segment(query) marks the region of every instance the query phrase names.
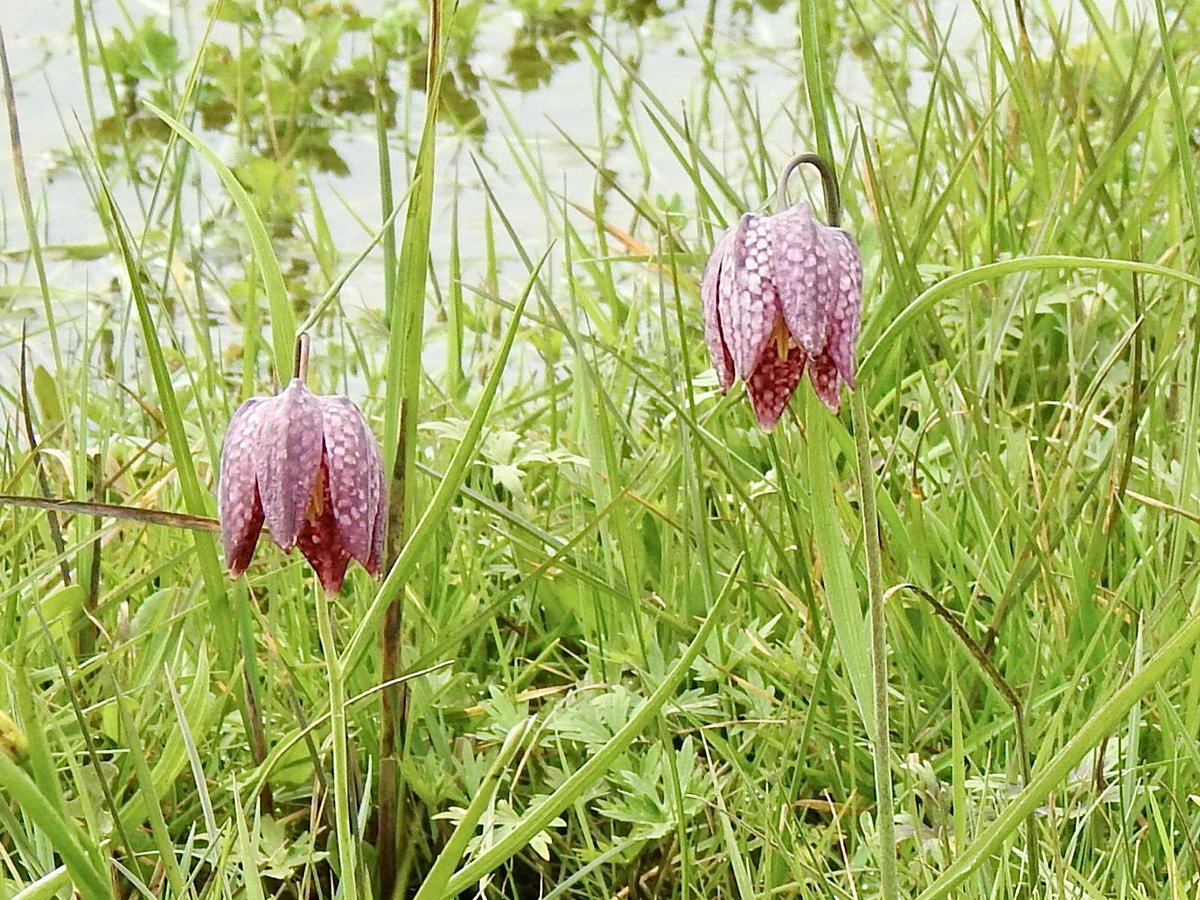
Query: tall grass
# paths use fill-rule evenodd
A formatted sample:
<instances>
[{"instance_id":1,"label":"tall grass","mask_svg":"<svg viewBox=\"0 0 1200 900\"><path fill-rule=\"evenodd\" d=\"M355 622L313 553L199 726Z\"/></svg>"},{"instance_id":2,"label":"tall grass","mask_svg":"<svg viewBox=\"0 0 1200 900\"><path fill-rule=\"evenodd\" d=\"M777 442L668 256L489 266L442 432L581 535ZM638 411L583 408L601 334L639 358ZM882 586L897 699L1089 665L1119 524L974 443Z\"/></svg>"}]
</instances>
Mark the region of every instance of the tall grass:
<instances>
[{"instance_id":1,"label":"tall grass","mask_svg":"<svg viewBox=\"0 0 1200 900\"><path fill-rule=\"evenodd\" d=\"M587 31L519 5L509 18L467 1L431 30L427 8L370 23L292 20L287 39L229 1L209 18L154 20L164 38L76 3L72 19L88 118L62 108L64 162L84 203L66 210L12 130L0 294L0 366L17 367L22 324L30 337L25 378L0 378L0 704L26 735L10 757L0 730L0 896L330 897L878 896L893 872L898 896L1193 896L1200 887L1200 751L1197 450L1196 201L1190 127L1200 95L1192 8L1168 3L991 8L950 21L929 3L680 8L644 25L589 8ZM803 385L773 434L758 432L740 388L722 398L704 353L696 284L715 232L768 200L777 164L806 148L836 161L848 228L863 248L866 302L855 416L828 417ZM213 490L224 426L239 401L284 382L296 331L311 334L313 389L350 393L381 438L394 477L391 562L379 584L355 569L338 597L318 599L307 567L263 543L244 581L227 582L213 542ZM337 122L370 151L368 165L335 182L302 159L310 93L283 89L360 53L374 92ZM523 96L490 69L492 41L518 16L534 49L574 54L543 91ZM66 217L85 218L108 251L101 264L73 261L55 234ZM13 68L5 103L18 125L44 113L23 101L30 74ZM887 684L873 684L871 622L887 629ZM215 74L230 93L228 125L203 119ZM130 57L154 62L128 99L120 94ZM126 507L58 505L52 521L42 494ZM295 68L261 68L290 39ZM482 144L464 116L474 101L487 117Z\"/></svg>"}]
</instances>

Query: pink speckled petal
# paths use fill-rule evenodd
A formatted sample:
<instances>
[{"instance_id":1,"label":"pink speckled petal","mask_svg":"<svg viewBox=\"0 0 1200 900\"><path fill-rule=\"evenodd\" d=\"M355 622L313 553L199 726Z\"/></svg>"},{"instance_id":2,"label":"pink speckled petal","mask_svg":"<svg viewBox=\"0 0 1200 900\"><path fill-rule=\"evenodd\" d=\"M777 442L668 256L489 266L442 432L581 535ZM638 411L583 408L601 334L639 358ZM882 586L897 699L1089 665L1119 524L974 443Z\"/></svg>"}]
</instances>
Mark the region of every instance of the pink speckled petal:
<instances>
[{"instance_id":1,"label":"pink speckled petal","mask_svg":"<svg viewBox=\"0 0 1200 900\"><path fill-rule=\"evenodd\" d=\"M320 493L318 513L305 519L295 542L318 576L324 590L329 594L335 594L340 590L350 558L342 542L331 497L330 484L326 462L321 460L316 488Z\"/></svg>"},{"instance_id":2,"label":"pink speckled petal","mask_svg":"<svg viewBox=\"0 0 1200 900\"><path fill-rule=\"evenodd\" d=\"M801 379L808 359L807 355L794 341L789 343L786 358L781 359L774 348L769 349L763 355L755 371L747 383L747 391L756 417L761 428L771 430L777 422Z\"/></svg>"},{"instance_id":3,"label":"pink speckled petal","mask_svg":"<svg viewBox=\"0 0 1200 900\"><path fill-rule=\"evenodd\" d=\"M733 260L732 250L737 228L727 229L718 240L706 265L701 282L701 291L705 337L713 367L717 373L722 393L727 392L734 380L733 362L721 329L719 312L720 298L723 290L729 290L732 284Z\"/></svg>"},{"instance_id":4,"label":"pink speckled petal","mask_svg":"<svg viewBox=\"0 0 1200 900\"><path fill-rule=\"evenodd\" d=\"M225 545L226 560L231 578L237 578L246 570L254 553L264 520L264 514L258 491L257 483L253 487L253 504L250 517L239 540Z\"/></svg>"},{"instance_id":5,"label":"pink speckled petal","mask_svg":"<svg viewBox=\"0 0 1200 900\"><path fill-rule=\"evenodd\" d=\"M858 249L852 237L842 229L826 229L832 256L836 259L831 280L835 289L827 305L828 329L828 350L843 380L852 387L855 383L856 369L855 350L861 326L862 300L862 269Z\"/></svg>"},{"instance_id":6,"label":"pink speckled petal","mask_svg":"<svg viewBox=\"0 0 1200 900\"><path fill-rule=\"evenodd\" d=\"M302 381L294 378L287 388L275 398L265 401L261 427L261 454L258 467L258 482L267 526L275 543L286 552L292 549L304 524L321 462L323 434L321 407L316 398Z\"/></svg>"},{"instance_id":7,"label":"pink speckled petal","mask_svg":"<svg viewBox=\"0 0 1200 900\"><path fill-rule=\"evenodd\" d=\"M225 437L220 467L218 491L218 508L225 558L232 577L238 577L248 565L257 543L263 523L263 510L257 487L255 459L264 403L269 402L261 398L251 398L241 405L231 420Z\"/></svg>"},{"instance_id":8,"label":"pink speckled petal","mask_svg":"<svg viewBox=\"0 0 1200 900\"><path fill-rule=\"evenodd\" d=\"M791 334L810 355L820 354L826 346L830 273L834 262L829 257L831 248L821 233L827 229L815 222L808 204L801 203L769 219L769 231L771 239L771 275L779 296L783 317Z\"/></svg>"},{"instance_id":9,"label":"pink speckled petal","mask_svg":"<svg viewBox=\"0 0 1200 900\"><path fill-rule=\"evenodd\" d=\"M376 441L360 411L348 398L337 396L318 397L323 419L324 441L324 460L327 470L334 517L345 552L368 568L373 555L375 525L382 498L380 494L380 475L382 464Z\"/></svg>"},{"instance_id":10,"label":"pink speckled petal","mask_svg":"<svg viewBox=\"0 0 1200 900\"><path fill-rule=\"evenodd\" d=\"M728 343L736 374L744 380L749 380L770 341L780 313L778 296L770 277L770 241L766 217L745 214L739 223L734 243L733 291L731 296L719 293L719 307L722 331Z\"/></svg>"},{"instance_id":11,"label":"pink speckled petal","mask_svg":"<svg viewBox=\"0 0 1200 900\"><path fill-rule=\"evenodd\" d=\"M817 396L828 409L836 415L840 409L840 384L841 380L835 363L830 355L826 353L811 359L809 365L809 371L814 390Z\"/></svg>"}]
</instances>

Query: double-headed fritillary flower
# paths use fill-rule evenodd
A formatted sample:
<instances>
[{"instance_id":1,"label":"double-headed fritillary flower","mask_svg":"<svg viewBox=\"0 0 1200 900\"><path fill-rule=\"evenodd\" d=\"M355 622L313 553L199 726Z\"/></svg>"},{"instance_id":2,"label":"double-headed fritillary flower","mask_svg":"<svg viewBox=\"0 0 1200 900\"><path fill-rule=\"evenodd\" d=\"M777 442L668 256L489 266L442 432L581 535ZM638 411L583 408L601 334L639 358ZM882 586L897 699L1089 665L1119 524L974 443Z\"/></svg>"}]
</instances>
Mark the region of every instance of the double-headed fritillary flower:
<instances>
[{"instance_id":1,"label":"double-headed fritillary flower","mask_svg":"<svg viewBox=\"0 0 1200 900\"><path fill-rule=\"evenodd\" d=\"M704 271L701 287L706 342L723 392L727 392L737 377L743 380L760 427L768 430L776 424L807 368L817 396L835 414L840 408L840 383L855 385L855 346L860 329L862 269L857 247L851 236L837 225L837 190L828 166L818 157L807 153L790 161L780 178L780 198L790 172L801 163L815 164L824 176L831 226L818 222L807 203L799 203L775 215L746 214L720 237Z\"/></svg>"},{"instance_id":2,"label":"double-headed fritillary flower","mask_svg":"<svg viewBox=\"0 0 1200 900\"><path fill-rule=\"evenodd\" d=\"M315 396L298 376L278 396L250 398L234 414L226 434L219 478L219 517L226 559L232 578L241 574L251 561L264 521L274 542L286 553L297 545L314 569L327 593L339 591L350 559L358 560L372 576L379 576L385 524L386 486L379 446L357 406L343 396Z\"/></svg>"}]
</instances>

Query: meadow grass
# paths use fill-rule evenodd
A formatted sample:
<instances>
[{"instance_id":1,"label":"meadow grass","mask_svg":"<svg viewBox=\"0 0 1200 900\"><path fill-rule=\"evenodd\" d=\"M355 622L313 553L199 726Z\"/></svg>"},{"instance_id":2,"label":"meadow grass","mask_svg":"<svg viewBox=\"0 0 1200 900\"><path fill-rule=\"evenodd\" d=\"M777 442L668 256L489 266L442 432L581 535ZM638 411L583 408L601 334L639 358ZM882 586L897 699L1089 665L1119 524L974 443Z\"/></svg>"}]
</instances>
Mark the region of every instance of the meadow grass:
<instances>
[{"instance_id":1,"label":"meadow grass","mask_svg":"<svg viewBox=\"0 0 1200 900\"><path fill-rule=\"evenodd\" d=\"M373 21L289 19L299 35L274 33L239 3L146 30L133 17L111 33L82 0L72 5L84 107L61 110L64 155L89 208L55 209L14 139L1 290L0 635L0 716L0 897L369 897L536 897L1186 897L1200 892L1200 618L1195 571L1200 521L1200 325L1194 133L1200 87L1190 5L1087 2L959 10L980 32L967 43L939 4L805 4L778 12L688 6L640 26L591 5L512 5L543 51L569 45L590 89L571 122L531 120L522 95L488 80L472 95L463 72L495 12L479 1L445 7L432 54L428 10L411 7ZM715 235L744 211L768 206L778 164L805 148L832 159L866 272L858 390L830 417L804 383L775 432L758 431L740 386L723 398L705 354L696 282ZM286 381L296 331L312 334L312 387L353 396L382 440L394 499L385 578L353 570L339 596L325 598L308 566L262 542L245 579L226 579L210 519L223 430L237 404ZM335 209L304 154L328 124L308 103L335 73L373 85L353 121L377 160L373 206ZM90 216L117 284L80 283L52 239L56 219ZM657 78L654 44L671 21L698 74L683 96ZM888 742L872 742L876 720L869 610L886 614ZM168 523L99 506L36 508L19 495L180 513ZM343 297L373 271L382 289L359 309ZM754 51L763 19L787 33L771 55ZM229 95L228 121L205 123L217 82ZM413 89L390 91L379 78L413 71ZM485 111L490 140L479 145L471 110ZM6 90L13 123L34 114ZM131 103L121 82L143 62Z\"/></svg>"}]
</instances>

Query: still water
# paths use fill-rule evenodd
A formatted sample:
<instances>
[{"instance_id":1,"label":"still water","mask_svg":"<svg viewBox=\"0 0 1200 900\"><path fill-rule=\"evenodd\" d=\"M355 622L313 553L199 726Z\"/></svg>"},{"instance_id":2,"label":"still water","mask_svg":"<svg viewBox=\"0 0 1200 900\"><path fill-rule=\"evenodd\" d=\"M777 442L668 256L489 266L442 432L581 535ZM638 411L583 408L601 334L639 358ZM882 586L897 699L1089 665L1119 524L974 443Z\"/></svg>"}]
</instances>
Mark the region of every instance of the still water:
<instances>
[{"instance_id":1,"label":"still water","mask_svg":"<svg viewBox=\"0 0 1200 900\"><path fill-rule=\"evenodd\" d=\"M458 206L464 281L480 279L487 253L483 240L486 199L475 161L517 230L535 253L558 235L559 199L549 210L520 176L520 163L535 162L550 189L589 209L599 179L583 153L599 158L613 178L634 194L692 206L692 183L644 110L647 99L617 60L639 75L667 110L706 123L706 142L731 184L755 198L754 147L746 145L746 115L753 115L772 166L807 142L795 123L806 121L796 4L788 2L643 2L619 4L514 2L469 4L474 24L450 45L438 155L439 176L432 243L434 271L445 280L451 207ZM111 253L85 179L67 149L95 146L115 155L121 147L100 66L88 66L100 127L92 133L70 0L40 0L36 3L6 3L0 17L11 61L24 153L42 242L46 247L61 345L68 350L80 347L89 299L119 296L123 269ZM378 159L370 90L350 75L342 86L341 108L317 129L321 137L295 169L293 230L308 227L314 202L308 198L308 177L343 264L365 246L381 219ZM15 187L7 140L0 154L0 365L11 366L23 323L29 328L33 353L44 361L48 335ZM112 53L142 28L174 39L180 85L203 34L211 5L200 2L98 2L94 3L95 30ZM210 172L201 171L182 194L187 252L226 283L245 262L238 250L238 227L225 192ZM395 196L403 197L408 185L405 168L415 150L424 99L419 83L420 61L398 57L387 68L398 111L391 135ZM875 90L849 35L828 35L840 103L864 117L868 131L885 132L888 123L872 120ZM377 315L384 290L379 251L353 274L340 295L343 309L352 319ZM206 141L230 164L246 162L245 142L219 114L234 98L209 95L198 126ZM971 4L939 3L952 52L967 58L978 40L978 23ZM279 15L269 38L280 46L299 44L320 16L347 15L348 3L307 6L311 19ZM855 5L860 30L881 42L892 40L887 3ZM232 21L215 23L209 53L246 54L244 33ZM360 3L361 15L423 23L422 4ZM366 31L348 30L338 36L335 56L347 71L370 48ZM117 200L137 231L137 215L148 194L117 182ZM914 105L921 106L929 74L918 69L908 73L906 89ZM496 248L502 265L517 281L524 274L502 234ZM301 244L295 245L284 265L310 266ZM1067 30L1087 31L1082 14ZM619 227L629 224L629 213L614 213ZM314 271L310 289L319 294L322 281Z\"/></svg>"}]
</instances>

